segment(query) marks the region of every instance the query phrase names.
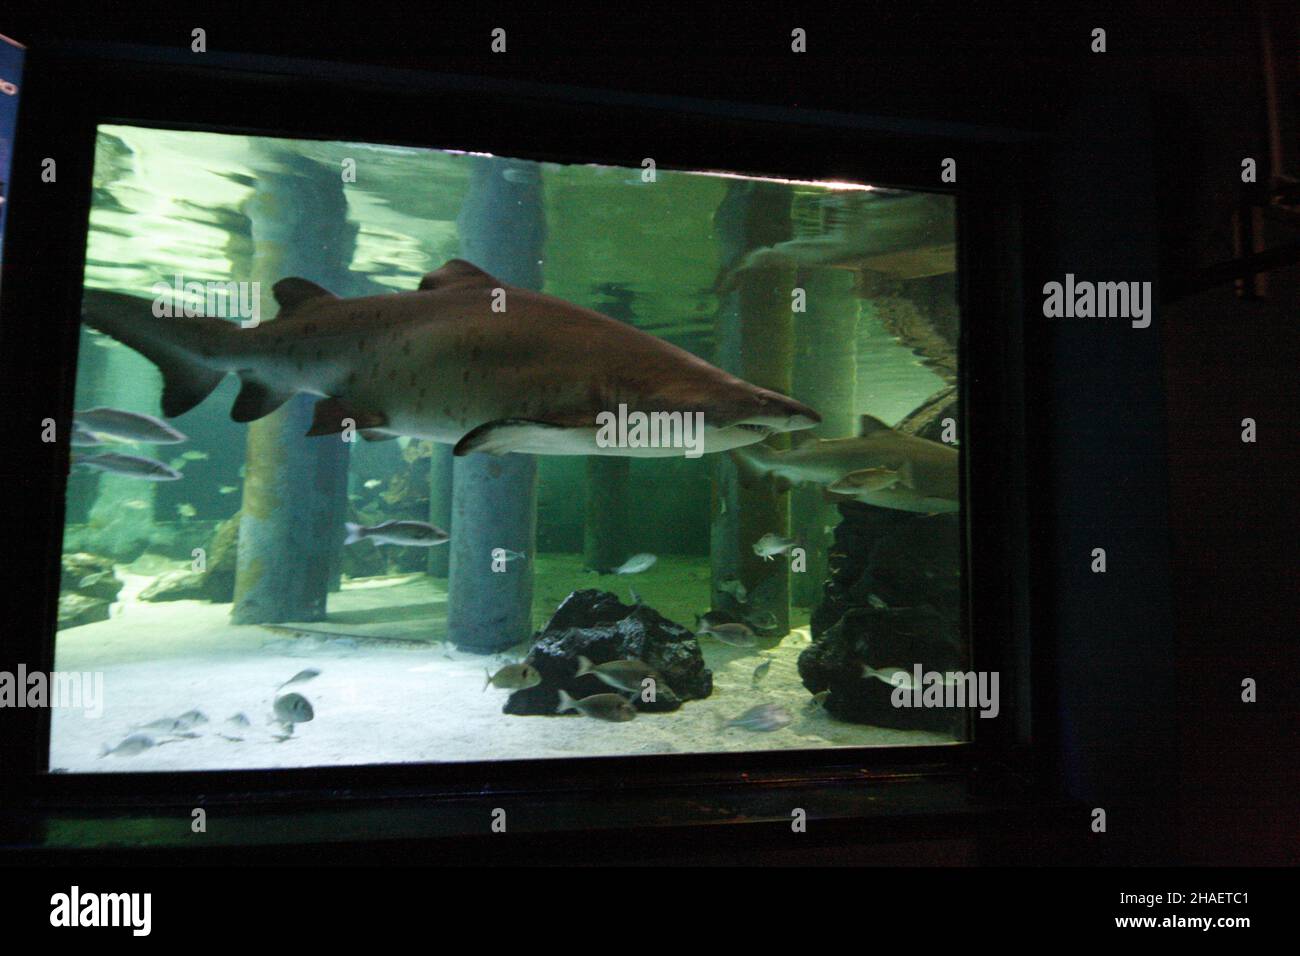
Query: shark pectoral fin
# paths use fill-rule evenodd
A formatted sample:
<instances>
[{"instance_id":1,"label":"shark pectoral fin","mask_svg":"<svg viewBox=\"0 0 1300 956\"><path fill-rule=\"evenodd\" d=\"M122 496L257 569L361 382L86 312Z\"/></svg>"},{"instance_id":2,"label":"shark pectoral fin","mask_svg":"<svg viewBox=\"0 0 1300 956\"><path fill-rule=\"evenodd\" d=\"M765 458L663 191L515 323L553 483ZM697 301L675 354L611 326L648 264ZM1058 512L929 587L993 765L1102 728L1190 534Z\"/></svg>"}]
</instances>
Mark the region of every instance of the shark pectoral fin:
<instances>
[{"instance_id":1,"label":"shark pectoral fin","mask_svg":"<svg viewBox=\"0 0 1300 956\"><path fill-rule=\"evenodd\" d=\"M381 413L367 412L356 409L342 399L330 397L319 400L314 407L312 424L306 434L308 438L341 433L348 425L362 432L364 438L367 430L380 428L387 424L387 417Z\"/></svg>"},{"instance_id":2,"label":"shark pectoral fin","mask_svg":"<svg viewBox=\"0 0 1300 956\"><path fill-rule=\"evenodd\" d=\"M397 434L382 432L371 429L364 429L360 431L362 438L369 442L386 441L395 439L399 437Z\"/></svg>"},{"instance_id":3,"label":"shark pectoral fin","mask_svg":"<svg viewBox=\"0 0 1300 956\"><path fill-rule=\"evenodd\" d=\"M232 407L230 414L233 421L244 423L260 419L274 412L296 394L292 391L283 392L274 390L260 382L241 375L242 386Z\"/></svg>"},{"instance_id":4,"label":"shark pectoral fin","mask_svg":"<svg viewBox=\"0 0 1300 956\"><path fill-rule=\"evenodd\" d=\"M320 286L305 279L294 277L290 277L281 280L273 285L273 294L280 307L279 317L285 317L306 303L319 298L335 299L337 296Z\"/></svg>"},{"instance_id":5,"label":"shark pectoral fin","mask_svg":"<svg viewBox=\"0 0 1300 956\"><path fill-rule=\"evenodd\" d=\"M544 444L546 437L576 427L581 427L580 423L567 424L523 419L505 419L485 423L476 427L464 435L455 445L453 451L454 456L463 456L470 453L483 453L495 455L506 455L524 447L537 446L539 437Z\"/></svg>"}]
</instances>

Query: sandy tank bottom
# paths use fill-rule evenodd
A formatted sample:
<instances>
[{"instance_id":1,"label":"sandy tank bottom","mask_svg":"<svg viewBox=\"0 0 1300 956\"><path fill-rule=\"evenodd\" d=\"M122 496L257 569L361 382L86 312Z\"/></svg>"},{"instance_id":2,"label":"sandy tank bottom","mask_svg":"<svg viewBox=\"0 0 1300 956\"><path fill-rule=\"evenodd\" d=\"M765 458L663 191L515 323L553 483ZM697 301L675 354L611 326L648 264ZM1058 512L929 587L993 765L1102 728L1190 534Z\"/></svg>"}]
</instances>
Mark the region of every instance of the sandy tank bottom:
<instances>
[{"instance_id":1,"label":"sandy tank bottom","mask_svg":"<svg viewBox=\"0 0 1300 956\"><path fill-rule=\"evenodd\" d=\"M60 631L56 643L56 671L103 674L103 713L98 719L77 708L55 707L52 718L50 770L80 772L244 769L421 762L448 762L808 748L952 744L943 735L843 723L807 707L811 697L798 678L796 659L809 640L806 626L795 629L770 651L745 651L702 638L701 646L714 676L714 694L667 714L643 713L628 723L608 723L580 716L515 716L501 713L507 692L484 687L484 670L517 659L523 645L504 656L460 652L448 644L386 640L369 635L445 632L445 583L422 575L350 582L330 598L330 622L304 626L338 633L301 633L229 624L230 605L192 601L145 603L135 597L155 579L123 565L116 573L126 582L108 620ZM673 607L696 581L707 581L707 563L679 558L662 560L657 572L632 579L646 603L688 626L693 620L688 607ZM626 579L580 574L577 556L541 555L536 570L539 628L568 590L587 586L625 592ZM192 730L196 737L175 739L132 756L100 755L145 724L196 709L210 719ZM311 700L315 719L296 725L289 740L276 739L282 730L270 722L277 686L308 667L321 671L312 681L291 687ZM785 706L795 718L790 725L768 733L721 727L724 721L768 701ZM757 689L752 686L754 668L770 654L770 670ZM243 713L251 725L238 727L228 718Z\"/></svg>"}]
</instances>

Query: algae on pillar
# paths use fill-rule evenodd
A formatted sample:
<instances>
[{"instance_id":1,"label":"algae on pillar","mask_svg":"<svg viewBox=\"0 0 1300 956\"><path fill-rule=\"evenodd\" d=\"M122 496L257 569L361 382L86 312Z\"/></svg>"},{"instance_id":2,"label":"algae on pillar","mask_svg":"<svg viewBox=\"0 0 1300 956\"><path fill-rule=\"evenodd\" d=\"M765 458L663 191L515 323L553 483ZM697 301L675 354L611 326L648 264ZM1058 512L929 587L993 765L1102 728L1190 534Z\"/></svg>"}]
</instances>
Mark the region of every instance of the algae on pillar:
<instances>
[{"instance_id":1,"label":"algae on pillar","mask_svg":"<svg viewBox=\"0 0 1300 956\"><path fill-rule=\"evenodd\" d=\"M785 534L788 527L788 502L769 482L741 485L734 463L726 456L716 456L711 554L714 607L741 612L771 612L776 619L778 633L785 634L789 626L789 578L785 561L767 562L753 552L753 544L767 533ZM717 315L718 365L756 385L791 395L791 371L793 356L793 319L791 293L794 285L794 270L786 267L748 269L739 276L737 289L723 298ZM722 245L722 267L729 268L750 251L790 239L790 192L777 185L745 181L732 184L715 216L715 229ZM737 578L747 593L748 606L738 606L729 590L719 586L730 578Z\"/></svg>"},{"instance_id":2,"label":"algae on pillar","mask_svg":"<svg viewBox=\"0 0 1300 956\"><path fill-rule=\"evenodd\" d=\"M535 556L537 465L534 456L517 454L500 456L472 453L457 459L453 475L452 524L448 602L448 626L451 640L461 648L487 653L507 648L527 638L532 632L533 563ZM534 164L481 157L474 160L470 183L458 221L463 257L507 284L539 290L542 285L541 257L546 233L540 176ZM523 552L528 559L511 561L494 571L492 555L496 548ZM511 307L507 296L504 305L507 318Z\"/></svg>"},{"instance_id":3,"label":"algae on pillar","mask_svg":"<svg viewBox=\"0 0 1300 956\"><path fill-rule=\"evenodd\" d=\"M858 419L855 409L857 349L856 345L858 301L854 293L854 273L829 268L801 270L797 282L806 292L806 311L796 317L795 354L793 377L794 393L821 413L823 423L806 433L823 438L849 437L857 433ZM791 576L791 602L798 607L811 607L819 602L827 572L828 536L824 529L839 522L840 515L835 505L824 498L820 487L808 486L791 489L791 529L806 550L806 571Z\"/></svg>"},{"instance_id":4,"label":"algae on pillar","mask_svg":"<svg viewBox=\"0 0 1300 956\"><path fill-rule=\"evenodd\" d=\"M327 594L338 577L346 507L346 480L350 446L338 436L307 438L316 397L298 394L270 415L248 425L246 465L232 620L237 623L320 620L325 616ZM272 321L277 309L271 294L273 284L284 277L300 276L346 296L351 290L348 269L355 247L356 227L347 221L347 205L338 171L277 147L254 142L255 190L245 206L252 232L252 260L243 272L261 285L261 321Z\"/></svg>"}]
</instances>

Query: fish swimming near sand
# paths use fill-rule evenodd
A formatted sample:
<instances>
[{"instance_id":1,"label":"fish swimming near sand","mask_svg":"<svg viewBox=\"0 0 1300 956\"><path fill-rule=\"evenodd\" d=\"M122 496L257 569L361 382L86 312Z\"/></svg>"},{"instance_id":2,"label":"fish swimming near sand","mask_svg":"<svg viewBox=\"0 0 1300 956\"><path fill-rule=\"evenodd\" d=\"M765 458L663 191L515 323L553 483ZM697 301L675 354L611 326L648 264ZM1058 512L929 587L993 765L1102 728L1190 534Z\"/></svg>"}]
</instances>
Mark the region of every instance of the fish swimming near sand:
<instances>
[{"instance_id":1,"label":"fish swimming near sand","mask_svg":"<svg viewBox=\"0 0 1300 956\"><path fill-rule=\"evenodd\" d=\"M795 446L786 451L759 444L731 451L744 482L770 475L780 489L807 483L823 486L829 494L891 509L923 513L953 512L958 510L958 450L947 445L898 432L872 416L861 416L859 435L851 438L819 439L811 436L795 438ZM886 483L881 474L882 470L897 476Z\"/></svg>"},{"instance_id":2,"label":"fish swimming near sand","mask_svg":"<svg viewBox=\"0 0 1300 956\"><path fill-rule=\"evenodd\" d=\"M104 745L100 754L101 758L110 755L114 755L122 757L133 756L159 745L153 737L143 734L131 734L114 747Z\"/></svg>"},{"instance_id":3,"label":"fish swimming near sand","mask_svg":"<svg viewBox=\"0 0 1300 956\"><path fill-rule=\"evenodd\" d=\"M657 688L666 687L660 674L653 668L642 661L635 659L622 659L595 665L585 656L578 656L579 666L574 678L589 675L594 676L610 687L629 693L640 694L647 679L654 681Z\"/></svg>"},{"instance_id":4,"label":"fish swimming near sand","mask_svg":"<svg viewBox=\"0 0 1300 956\"><path fill-rule=\"evenodd\" d=\"M627 324L557 298L505 283L464 260L454 259L422 279L417 290L343 300L304 278L282 278L272 290L281 310L275 319L247 328L215 317L155 318L151 299L94 289L83 292L83 321L145 355L159 367L164 379L161 410L170 419L195 407L213 392L227 374L237 374L243 383L230 415L238 423L264 418L300 392L320 397L308 435L337 435L352 427L369 440L405 436L453 444L457 456L473 452L661 457L682 455L685 449L675 442L608 441L608 415L677 415L681 422L703 415L702 452L722 451L759 441L770 434L809 428L821 422L816 411L795 400L737 378L674 345Z\"/></svg>"},{"instance_id":5,"label":"fish swimming near sand","mask_svg":"<svg viewBox=\"0 0 1300 956\"><path fill-rule=\"evenodd\" d=\"M151 444L170 444L187 441L187 436L165 422L150 415L101 406L74 413L74 424L83 430L100 435L105 435L124 441Z\"/></svg>"},{"instance_id":6,"label":"fish swimming near sand","mask_svg":"<svg viewBox=\"0 0 1300 956\"><path fill-rule=\"evenodd\" d=\"M299 683L304 683L311 680L320 675L321 671L315 668L307 668L297 673L276 688L278 690L291 685Z\"/></svg>"},{"instance_id":7,"label":"fish swimming near sand","mask_svg":"<svg viewBox=\"0 0 1300 956\"><path fill-rule=\"evenodd\" d=\"M559 702L556 713L564 713L570 710L576 710L588 717L613 722L622 722L634 719L637 713L635 707L621 695L613 693L596 694L577 701L561 688L559 693Z\"/></svg>"},{"instance_id":8,"label":"fish swimming near sand","mask_svg":"<svg viewBox=\"0 0 1300 956\"><path fill-rule=\"evenodd\" d=\"M776 730L788 725L793 721L793 717L784 706L769 703L755 706L737 717L725 722L722 729L736 727L752 731L764 732Z\"/></svg>"},{"instance_id":9,"label":"fish swimming near sand","mask_svg":"<svg viewBox=\"0 0 1300 956\"><path fill-rule=\"evenodd\" d=\"M118 453L103 453L91 456L73 455L72 464L87 467L108 473L141 480L154 481L167 481L178 480L183 477L180 471L160 461L140 456Z\"/></svg>"},{"instance_id":10,"label":"fish swimming near sand","mask_svg":"<svg viewBox=\"0 0 1300 956\"><path fill-rule=\"evenodd\" d=\"M293 724L311 721L314 717L314 709L306 698L296 692L292 692L275 699L273 707L275 717L283 724L290 725L290 732Z\"/></svg>"},{"instance_id":11,"label":"fish swimming near sand","mask_svg":"<svg viewBox=\"0 0 1300 956\"><path fill-rule=\"evenodd\" d=\"M771 668L772 658L768 657L754 668L751 678L751 686L757 688L760 684L767 676Z\"/></svg>"},{"instance_id":12,"label":"fish swimming near sand","mask_svg":"<svg viewBox=\"0 0 1300 956\"><path fill-rule=\"evenodd\" d=\"M502 667L493 674L485 669L485 678L484 691L490 686L513 691L531 688L541 683L542 679L537 669L526 663L512 663Z\"/></svg>"},{"instance_id":13,"label":"fish swimming near sand","mask_svg":"<svg viewBox=\"0 0 1300 956\"><path fill-rule=\"evenodd\" d=\"M344 544L349 545L368 539L376 546L384 544L418 547L430 547L445 543L449 540L449 533L426 522L390 520L377 525L365 526L350 522L346 523L347 534Z\"/></svg>"},{"instance_id":14,"label":"fish swimming near sand","mask_svg":"<svg viewBox=\"0 0 1300 956\"><path fill-rule=\"evenodd\" d=\"M717 624L706 624L698 629L698 635L708 635L723 643L740 648L751 648L756 645L757 640L753 630L744 623L736 622Z\"/></svg>"},{"instance_id":15,"label":"fish swimming near sand","mask_svg":"<svg viewBox=\"0 0 1300 956\"><path fill-rule=\"evenodd\" d=\"M654 554L646 553L639 553L630 557L621 565L609 572L615 574L634 574L644 572L656 563L657 558Z\"/></svg>"}]
</instances>

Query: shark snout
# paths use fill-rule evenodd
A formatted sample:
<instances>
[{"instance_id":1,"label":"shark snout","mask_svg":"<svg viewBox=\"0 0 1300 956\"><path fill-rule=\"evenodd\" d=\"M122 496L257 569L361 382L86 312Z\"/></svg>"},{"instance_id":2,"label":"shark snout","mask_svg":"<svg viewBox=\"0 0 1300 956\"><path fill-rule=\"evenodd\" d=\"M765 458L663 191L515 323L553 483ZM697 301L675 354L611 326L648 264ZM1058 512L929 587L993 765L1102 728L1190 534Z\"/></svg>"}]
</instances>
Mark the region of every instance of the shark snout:
<instances>
[{"instance_id":1,"label":"shark snout","mask_svg":"<svg viewBox=\"0 0 1300 956\"><path fill-rule=\"evenodd\" d=\"M814 427L822 422L821 416L812 408L798 401L774 392L765 392L760 398L756 414L751 414L738 423L744 426L767 428L775 432L795 431Z\"/></svg>"}]
</instances>

